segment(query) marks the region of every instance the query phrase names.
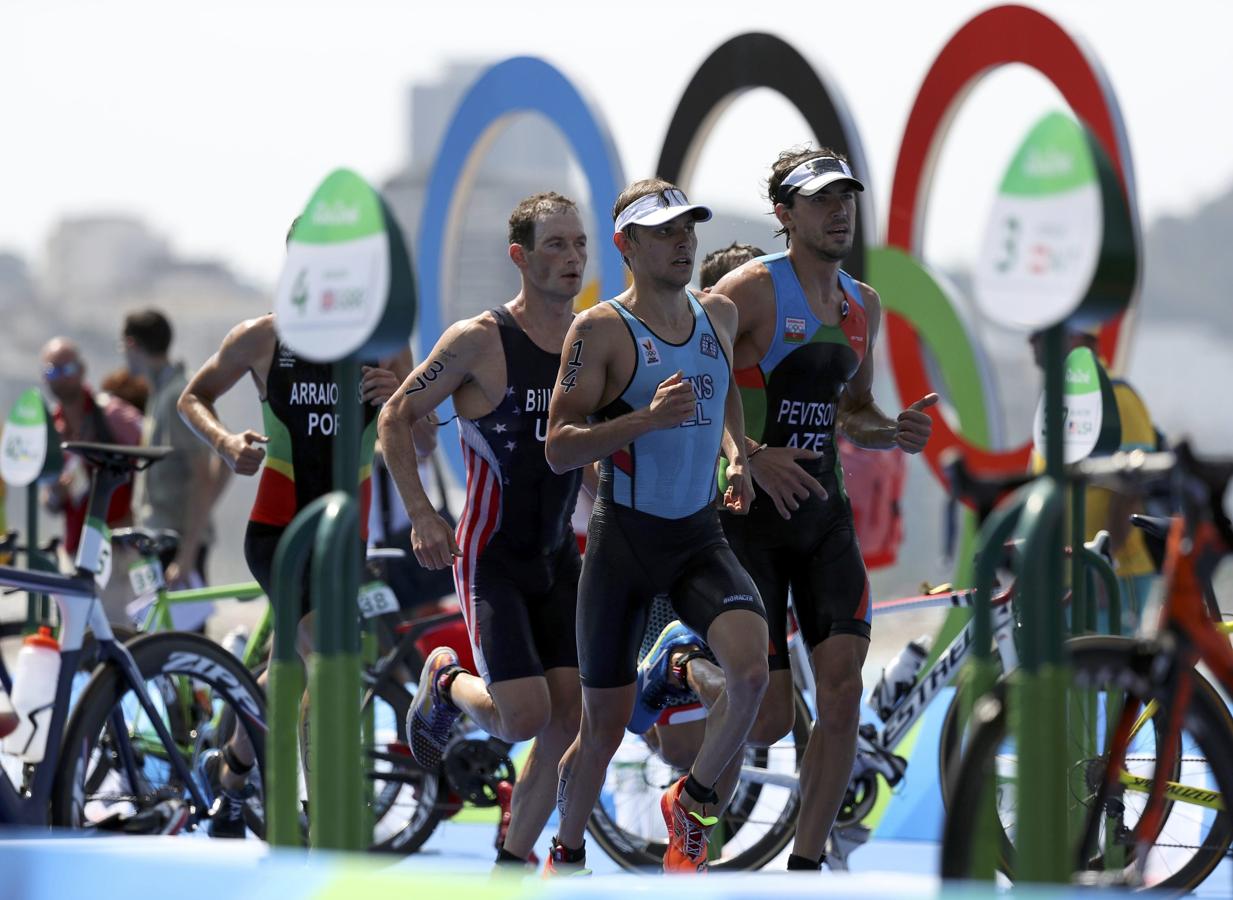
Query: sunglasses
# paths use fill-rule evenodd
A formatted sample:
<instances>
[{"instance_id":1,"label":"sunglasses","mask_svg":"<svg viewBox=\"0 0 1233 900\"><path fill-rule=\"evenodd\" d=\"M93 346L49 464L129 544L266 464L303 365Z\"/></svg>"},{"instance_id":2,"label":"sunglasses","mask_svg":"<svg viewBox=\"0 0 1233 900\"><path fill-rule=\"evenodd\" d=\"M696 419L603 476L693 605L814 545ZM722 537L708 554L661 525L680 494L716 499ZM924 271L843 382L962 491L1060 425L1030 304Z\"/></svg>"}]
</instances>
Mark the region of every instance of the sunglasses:
<instances>
[{"instance_id":1,"label":"sunglasses","mask_svg":"<svg viewBox=\"0 0 1233 900\"><path fill-rule=\"evenodd\" d=\"M59 365L50 365L45 367L43 371L44 377L48 380L54 380L69 377L73 377L80 374L82 370L81 363L74 361L70 361Z\"/></svg>"}]
</instances>

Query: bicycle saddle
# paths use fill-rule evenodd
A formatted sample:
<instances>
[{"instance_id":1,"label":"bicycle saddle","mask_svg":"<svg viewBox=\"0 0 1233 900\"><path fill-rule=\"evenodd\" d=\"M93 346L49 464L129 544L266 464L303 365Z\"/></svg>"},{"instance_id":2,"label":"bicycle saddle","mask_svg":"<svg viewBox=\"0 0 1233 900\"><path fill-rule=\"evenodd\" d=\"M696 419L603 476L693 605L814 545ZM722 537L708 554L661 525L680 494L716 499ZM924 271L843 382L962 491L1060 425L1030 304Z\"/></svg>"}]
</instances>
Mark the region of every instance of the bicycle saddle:
<instances>
[{"instance_id":1,"label":"bicycle saddle","mask_svg":"<svg viewBox=\"0 0 1233 900\"><path fill-rule=\"evenodd\" d=\"M137 527L116 529L112 533L112 542L116 545L130 547L141 556L161 556L167 553L174 553L178 548L180 536L176 531L169 529L149 529Z\"/></svg>"},{"instance_id":2,"label":"bicycle saddle","mask_svg":"<svg viewBox=\"0 0 1233 900\"><path fill-rule=\"evenodd\" d=\"M976 475L969 470L961 454L956 452L948 454L941 464L949 479L951 497L974 507L981 522L1005 495L1034 480L1036 476L1020 472L990 475Z\"/></svg>"},{"instance_id":3,"label":"bicycle saddle","mask_svg":"<svg viewBox=\"0 0 1233 900\"><path fill-rule=\"evenodd\" d=\"M1161 517L1138 514L1132 514L1129 518L1133 525L1141 529L1148 536L1162 541L1167 539L1172 521L1169 517Z\"/></svg>"},{"instance_id":4,"label":"bicycle saddle","mask_svg":"<svg viewBox=\"0 0 1233 900\"><path fill-rule=\"evenodd\" d=\"M97 466L124 471L141 471L170 454L173 448L167 446L151 447L141 447L90 442L68 441L60 445L64 451L78 454Z\"/></svg>"}]
</instances>

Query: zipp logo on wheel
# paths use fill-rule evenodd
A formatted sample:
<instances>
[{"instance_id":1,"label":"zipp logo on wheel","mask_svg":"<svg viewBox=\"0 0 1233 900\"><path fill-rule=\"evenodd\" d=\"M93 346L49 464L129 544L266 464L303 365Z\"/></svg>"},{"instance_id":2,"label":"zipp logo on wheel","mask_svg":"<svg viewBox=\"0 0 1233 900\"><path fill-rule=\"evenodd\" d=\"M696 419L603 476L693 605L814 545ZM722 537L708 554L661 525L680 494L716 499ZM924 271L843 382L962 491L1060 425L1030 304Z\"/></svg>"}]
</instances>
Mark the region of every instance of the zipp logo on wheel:
<instances>
[{"instance_id":1,"label":"zipp logo on wheel","mask_svg":"<svg viewBox=\"0 0 1233 900\"><path fill-rule=\"evenodd\" d=\"M198 675L207 681L220 685L225 688L230 698L240 705L249 716L258 721L262 721L262 714L259 706L249 692L229 670L211 660L195 653L183 651L172 652L160 670L165 674L171 675L182 674L191 674Z\"/></svg>"}]
</instances>

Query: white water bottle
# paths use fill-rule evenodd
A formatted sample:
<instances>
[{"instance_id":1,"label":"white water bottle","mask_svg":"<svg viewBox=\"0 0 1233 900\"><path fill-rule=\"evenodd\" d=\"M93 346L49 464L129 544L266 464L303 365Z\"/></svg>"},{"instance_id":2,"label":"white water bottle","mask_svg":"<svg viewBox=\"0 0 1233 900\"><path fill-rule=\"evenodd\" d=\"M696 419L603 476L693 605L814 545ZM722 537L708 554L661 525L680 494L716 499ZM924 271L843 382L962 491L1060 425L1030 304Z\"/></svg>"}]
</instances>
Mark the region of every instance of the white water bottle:
<instances>
[{"instance_id":1,"label":"white water bottle","mask_svg":"<svg viewBox=\"0 0 1233 900\"><path fill-rule=\"evenodd\" d=\"M27 636L18 655L13 678L12 706L19 719L17 726L4 740L5 752L21 757L26 762L34 764L43 760L60 671L60 649L48 626L41 626L37 634Z\"/></svg>"},{"instance_id":2,"label":"white water bottle","mask_svg":"<svg viewBox=\"0 0 1233 900\"><path fill-rule=\"evenodd\" d=\"M871 704L882 720L887 721L902 699L907 696L915 682L916 676L926 660L932 641L928 636L922 636L916 640L910 642L886 665L881 679L875 687L871 697Z\"/></svg>"}]
</instances>

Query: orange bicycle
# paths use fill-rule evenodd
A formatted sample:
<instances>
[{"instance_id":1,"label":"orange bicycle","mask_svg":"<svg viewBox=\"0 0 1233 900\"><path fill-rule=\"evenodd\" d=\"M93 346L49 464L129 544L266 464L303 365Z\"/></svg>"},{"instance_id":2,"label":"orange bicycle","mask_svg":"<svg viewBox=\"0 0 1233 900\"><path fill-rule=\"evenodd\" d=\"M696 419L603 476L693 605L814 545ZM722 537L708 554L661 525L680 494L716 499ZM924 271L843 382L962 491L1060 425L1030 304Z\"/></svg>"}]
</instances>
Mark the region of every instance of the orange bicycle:
<instances>
[{"instance_id":1,"label":"orange bicycle","mask_svg":"<svg viewBox=\"0 0 1233 900\"><path fill-rule=\"evenodd\" d=\"M1075 684L1067 698L1066 726L1069 763L1068 802L1074 849L1072 864L1079 880L1188 892L1202 882L1229 853L1233 822L1223 797L1233 795L1233 718L1213 685L1196 667L1201 663L1226 690L1233 694L1233 647L1229 640L1230 626L1219 621L1211 577L1219 563L1233 551L1233 529L1221 504L1233 473L1233 461L1199 460L1184 444L1169 454L1132 453L1081 462L1072 473L1093 482L1140 485L1156 479L1169 479L1182 512L1172 520L1135 519L1150 537L1167 534L1163 600L1157 636L1150 640L1097 636L1076 638L1066 644ZM988 802L986 788L992 778L995 805L1003 832L1000 866L1013 879L1018 755L1009 717L1021 713L996 693L979 703L944 835L942 869L946 878L971 875L979 809Z\"/></svg>"}]
</instances>

